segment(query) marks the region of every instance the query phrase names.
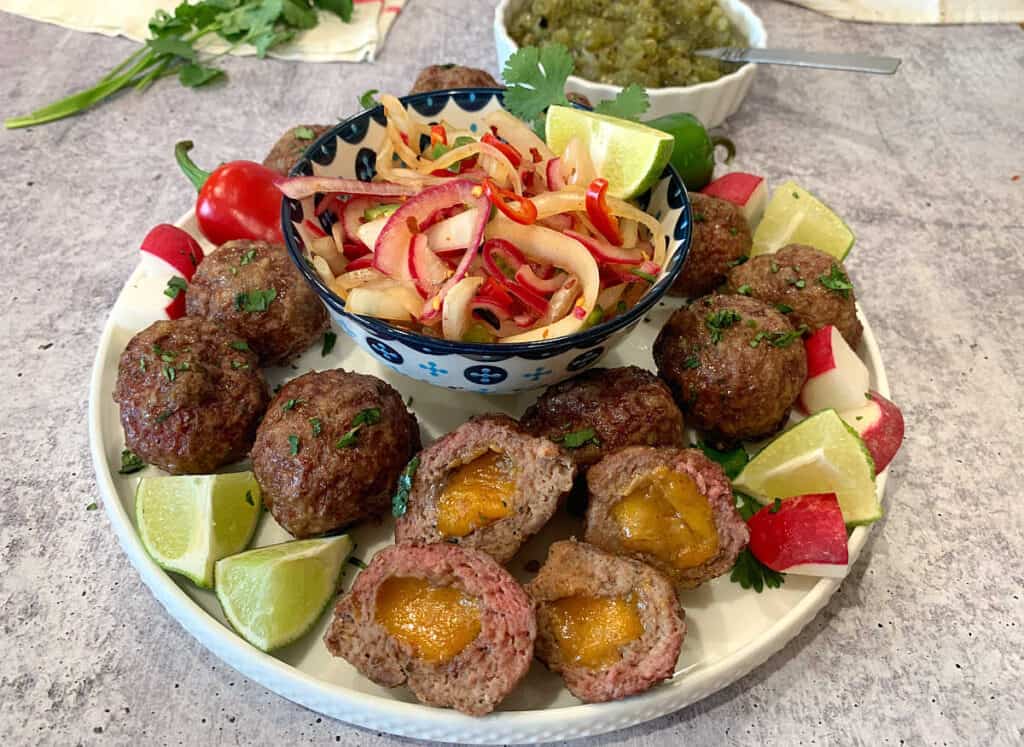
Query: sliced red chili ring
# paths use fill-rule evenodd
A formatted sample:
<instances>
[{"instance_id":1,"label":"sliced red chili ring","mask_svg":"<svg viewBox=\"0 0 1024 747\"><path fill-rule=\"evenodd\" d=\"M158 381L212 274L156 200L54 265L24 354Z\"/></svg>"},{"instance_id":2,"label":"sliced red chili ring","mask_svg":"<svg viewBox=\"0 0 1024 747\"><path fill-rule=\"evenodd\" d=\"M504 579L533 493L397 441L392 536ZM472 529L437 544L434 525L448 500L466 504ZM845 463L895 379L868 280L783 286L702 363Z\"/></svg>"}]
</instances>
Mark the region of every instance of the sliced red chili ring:
<instances>
[{"instance_id":1,"label":"sliced red chili ring","mask_svg":"<svg viewBox=\"0 0 1024 747\"><path fill-rule=\"evenodd\" d=\"M506 239L488 239L484 244L482 250L482 257L485 267L492 276L502 283L514 277L517 270L526 262L526 258L519 249Z\"/></svg>"},{"instance_id":2,"label":"sliced red chili ring","mask_svg":"<svg viewBox=\"0 0 1024 747\"><path fill-rule=\"evenodd\" d=\"M432 146L439 144L448 145L446 129L440 124L430 126L430 137Z\"/></svg>"},{"instance_id":3,"label":"sliced red chili ring","mask_svg":"<svg viewBox=\"0 0 1024 747\"><path fill-rule=\"evenodd\" d=\"M537 218L537 209L534 203L528 198L518 195L511 191L502 189L495 184L491 179L487 178L481 183L484 192L492 204L511 220L524 225L533 224Z\"/></svg>"},{"instance_id":4,"label":"sliced red chili ring","mask_svg":"<svg viewBox=\"0 0 1024 747\"><path fill-rule=\"evenodd\" d=\"M509 144L500 140L494 135L490 133L486 133L481 139L482 142L492 146L501 151L510 162L514 168L518 168L522 161L522 157L518 150Z\"/></svg>"},{"instance_id":5,"label":"sliced red chili ring","mask_svg":"<svg viewBox=\"0 0 1024 747\"><path fill-rule=\"evenodd\" d=\"M608 242L615 246L621 246L622 238L617 220L608 207L607 200L608 181L600 177L595 179L588 185L585 197L585 202L587 214L594 226Z\"/></svg>"}]
</instances>

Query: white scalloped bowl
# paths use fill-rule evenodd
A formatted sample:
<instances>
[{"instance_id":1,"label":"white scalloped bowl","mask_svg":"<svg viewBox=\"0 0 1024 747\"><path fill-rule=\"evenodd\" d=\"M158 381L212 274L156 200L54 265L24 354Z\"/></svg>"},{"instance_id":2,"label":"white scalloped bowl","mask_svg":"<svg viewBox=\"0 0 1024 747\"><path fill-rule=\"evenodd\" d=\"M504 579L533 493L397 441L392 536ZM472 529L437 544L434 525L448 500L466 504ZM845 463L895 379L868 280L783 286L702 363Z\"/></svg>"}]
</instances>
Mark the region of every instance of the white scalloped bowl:
<instances>
[{"instance_id":1,"label":"white scalloped bowl","mask_svg":"<svg viewBox=\"0 0 1024 747\"><path fill-rule=\"evenodd\" d=\"M694 85L647 89L651 105L644 118L651 119L678 112L687 112L694 115L708 128L718 126L738 110L748 92L756 74L757 64L745 64L738 69L714 81ZM751 47L764 48L767 42L767 35L762 21L749 6L738 0L718 0L721 7L748 39ZM526 0L501 0L495 9L494 30L499 72L504 69L506 61L519 47L507 32L507 19L522 7ZM583 95L593 102L614 98L622 87L592 81L576 76L569 76L566 91Z\"/></svg>"}]
</instances>

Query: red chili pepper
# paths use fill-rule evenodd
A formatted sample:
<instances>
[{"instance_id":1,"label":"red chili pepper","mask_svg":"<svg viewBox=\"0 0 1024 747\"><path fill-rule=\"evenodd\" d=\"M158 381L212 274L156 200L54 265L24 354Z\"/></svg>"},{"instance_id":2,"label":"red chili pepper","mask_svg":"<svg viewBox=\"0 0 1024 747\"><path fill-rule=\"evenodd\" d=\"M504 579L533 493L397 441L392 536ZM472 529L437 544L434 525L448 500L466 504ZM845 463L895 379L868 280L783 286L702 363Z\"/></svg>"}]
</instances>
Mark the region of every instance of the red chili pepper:
<instances>
[{"instance_id":1,"label":"red chili pepper","mask_svg":"<svg viewBox=\"0 0 1024 747\"><path fill-rule=\"evenodd\" d=\"M491 179L485 178L482 183L484 192L492 204L513 221L525 225L533 224L537 218L537 209L534 203L528 198L518 195L511 191L502 189L495 184Z\"/></svg>"},{"instance_id":2,"label":"red chili pepper","mask_svg":"<svg viewBox=\"0 0 1024 747\"><path fill-rule=\"evenodd\" d=\"M520 266L526 262L526 258L516 246L505 239L495 238L486 241L483 245L481 252L484 265L488 272L501 283L511 280Z\"/></svg>"},{"instance_id":3,"label":"red chili pepper","mask_svg":"<svg viewBox=\"0 0 1024 747\"><path fill-rule=\"evenodd\" d=\"M477 293L476 298L484 301L488 301L511 311L514 305L514 300L505 288L496 280L492 277L488 277Z\"/></svg>"},{"instance_id":4,"label":"red chili pepper","mask_svg":"<svg viewBox=\"0 0 1024 747\"><path fill-rule=\"evenodd\" d=\"M608 188L608 180L598 177L591 182L586 191L585 202L587 214L594 226L608 242L616 246L621 246L622 238L617 220L612 214L607 205L606 195Z\"/></svg>"},{"instance_id":5,"label":"red chili pepper","mask_svg":"<svg viewBox=\"0 0 1024 747\"><path fill-rule=\"evenodd\" d=\"M511 163L513 167L518 168L522 161L522 156L513 146L500 140L494 135L490 133L486 133L481 139L482 142L492 146L502 152Z\"/></svg>"},{"instance_id":6,"label":"red chili pepper","mask_svg":"<svg viewBox=\"0 0 1024 747\"><path fill-rule=\"evenodd\" d=\"M430 130L431 146L439 144L447 145L447 136L445 128L441 125L431 125Z\"/></svg>"},{"instance_id":7,"label":"red chili pepper","mask_svg":"<svg viewBox=\"0 0 1024 747\"><path fill-rule=\"evenodd\" d=\"M200 230L207 239L218 245L234 239L253 239L279 243L283 241L280 219L282 196L276 185L286 179L278 173L252 161L233 161L219 166L212 172L202 171L186 155L193 145L189 140L176 144L175 153L177 162L199 191L195 207L195 211Z\"/></svg>"}]
</instances>

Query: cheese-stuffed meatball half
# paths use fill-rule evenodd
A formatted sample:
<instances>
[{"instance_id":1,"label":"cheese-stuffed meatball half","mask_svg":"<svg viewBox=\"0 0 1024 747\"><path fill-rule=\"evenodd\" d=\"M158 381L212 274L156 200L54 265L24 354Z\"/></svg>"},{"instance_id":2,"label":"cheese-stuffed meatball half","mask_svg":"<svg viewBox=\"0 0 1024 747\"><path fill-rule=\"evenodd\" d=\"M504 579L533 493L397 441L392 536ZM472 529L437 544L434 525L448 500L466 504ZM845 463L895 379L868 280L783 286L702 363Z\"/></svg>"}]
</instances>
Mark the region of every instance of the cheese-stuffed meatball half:
<instances>
[{"instance_id":1,"label":"cheese-stuffed meatball half","mask_svg":"<svg viewBox=\"0 0 1024 747\"><path fill-rule=\"evenodd\" d=\"M575 471L571 458L563 449L546 439L528 435L514 419L502 415L484 415L472 419L422 451L405 512L395 523L395 542L451 542L481 550L503 563L510 559L526 541L548 522L562 499L572 488Z\"/></svg>"},{"instance_id":2,"label":"cheese-stuffed meatball half","mask_svg":"<svg viewBox=\"0 0 1024 747\"><path fill-rule=\"evenodd\" d=\"M721 467L697 449L630 447L604 458L587 473L590 499L585 522L585 540L613 554L625 555L646 563L663 572L681 588L693 588L730 570L749 539L748 528L736 508L730 482Z\"/></svg>"}]
</instances>

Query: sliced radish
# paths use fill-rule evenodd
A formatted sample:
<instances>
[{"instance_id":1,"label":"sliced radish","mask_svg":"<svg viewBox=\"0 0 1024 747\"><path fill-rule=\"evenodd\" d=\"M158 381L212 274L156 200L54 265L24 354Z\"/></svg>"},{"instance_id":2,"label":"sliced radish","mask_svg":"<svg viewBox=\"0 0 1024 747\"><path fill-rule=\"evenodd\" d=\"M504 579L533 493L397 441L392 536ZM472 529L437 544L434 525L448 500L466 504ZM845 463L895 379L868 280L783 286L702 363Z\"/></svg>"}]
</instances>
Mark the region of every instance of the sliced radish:
<instances>
[{"instance_id":1,"label":"sliced radish","mask_svg":"<svg viewBox=\"0 0 1024 747\"><path fill-rule=\"evenodd\" d=\"M766 182L763 177L741 172L734 172L726 174L711 182L701 190L703 194L725 200L738 206L743 216L752 230L756 227L764 213L768 200L768 191Z\"/></svg>"},{"instance_id":2,"label":"sliced radish","mask_svg":"<svg viewBox=\"0 0 1024 747\"><path fill-rule=\"evenodd\" d=\"M418 234L413 237L409 252L409 273L420 295L425 299L430 297L438 291L451 272L446 264L431 251L426 234Z\"/></svg>"},{"instance_id":3,"label":"sliced radish","mask_svg":"<svg viewBox=\"0 0 1024 747\"><path fill-rule=\"evenodd\" d=\"M612 264L639 265L644 261L643 255L635 249L626 249L614 246L602 239L596 237L583 235L574 231L563 231L564 235L572 238L580 243L600 262Z\"/></svg>"},{"instance_id":4,"label":"sliced radish","mask_svg":"<svg viewBox=\"0 0 1024 747\"><path fill-rule=\"evenodd\" d=\"M329 194L334 193L349 195L360 195L390 198L415 195L421 190L416 186L379 182L365 182L355 179L319 176L293 177L275 184L285 196L294 199L303 199L319 193Z\"/></svg>"},{"instance_id":5,"label":"sliced radish","mask_svg":"<svg viewBox=\"0 0 1024 747\"><path fill-rule=\"evenodd\" d=\"M358 228L357 238L367 247L372 251L380 234L389 220L388 215L362 224Z\"/></svg>"},{"instance_id":6,"label":"sliced radish","mask_svg":"<svg viewBox=\"0 0 1024 747\"><path fill-rule=\"evenodd\" d=\"M160 276L170 274L180 275L190 282L198 265L204 259L204 252L196 240L184 230L169 224L160 224L151 229L142 241L140 248L143 263L148 275Z\"/></svg>"},{"instance_id":7,"label":"sliced radish","mask_svg":"<svg viewBox=\"0 0 1024 747\"><path fill-rule=\"evenodd\" d=\"M467 276L463 278L450 289L444 301L442 312L442 332L444 337L449 340L461 340L472 320L472 310L471 306L474 295L484 282L484 278Z\"/></svg>"},{"instance_id":8,"label":"sliced radish","mask_svg":"<svg viewBox=\"0 0 1024 747\"><path fill-rule=\"evenodd\" d=\"M863 406L869 389L870 375L866 366L857 356L834 326L828 325L816 331L804 341L807 358L808 377L800 394L801 407L808 413L813 413L826 409L845 410Z\"/></svg>"},{"instance_id":9,"label":"sliced radish","mask_svg":"<svg viewBox=\"0 0 1024 747\"><path fill-rule=\"evenodd\" d=\"M340 221L343 226L347 241L360 241L368 247L372 247L374 243L367 243L360 238L360 229L365 223L364 215L367 209L377 204L377 201L369 197L355 197L348 200L342 212Z\"/></svg>"},{"instance_id":10,"label":"sliced radish","mask_svg":"<svg viewBox=\"0 0 1024 747\"><path fill-rule=\"evenodd\" d=\"M779 572L836 577L846 576L849 559L846 526L835 493L805 495L789 498L760 509L748 522L750 537L749 548L755 557L766 566Z\"/></svg>"},{"instance_id":11,"label":"sliced radish","mask_svg":"<svg viewBox=\"0 0 1024 747\"><path fill-rule=\"evenodd\" d=\"M875 463L876 473L882 472L889 464L901 446L904 435L904 419L900 410L896 405L873 390L870 394L871 399L864 406L839 412L840 417L860 434Z\"/></svg>"}]
</instances>

